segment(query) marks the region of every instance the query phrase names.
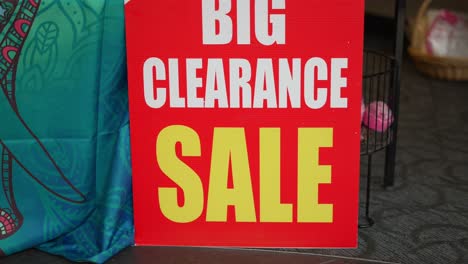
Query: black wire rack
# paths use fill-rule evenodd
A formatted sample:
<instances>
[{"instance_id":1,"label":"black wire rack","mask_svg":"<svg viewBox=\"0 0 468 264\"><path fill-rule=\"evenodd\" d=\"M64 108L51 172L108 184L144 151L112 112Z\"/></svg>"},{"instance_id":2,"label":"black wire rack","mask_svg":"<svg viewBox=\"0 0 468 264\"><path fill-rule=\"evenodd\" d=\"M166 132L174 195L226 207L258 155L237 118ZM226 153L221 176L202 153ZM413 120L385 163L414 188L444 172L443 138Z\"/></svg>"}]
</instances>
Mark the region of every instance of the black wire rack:
<instances>
[{"instance_id":1,"label":"black wire rack","mask_svg":"<svg viewBox=\"0 0 468 264\"><path fill-rule=\"evenodd\" d=\"M394 107L394 102L390 99L394 97L393 80L395 69L395 60L391 57L380 52L368 50L364 52L363 80L362 99L365 106L366 113L363 118L361 129L361 155L369 155L384 149L392 142L394 131L393 122L395 122L393 111ZM390 119L378 122L376 118L371 118L371 116L389 116ZM382 109L374 108L370 108L371 103L381 103Z\"/></svg>"},{"instance_id":2,"label":"black wire rack","mask_svg":"<svg viewBox=\"0 0 468 264\"><path fill-rule=\"evenodd\" d=\"M390 56L377 51L368 50L364 51L363 66L362 101L365 112L362 117L361 130L361 156L367 156L367 176L365 206L365 219L366 223L358 225L361 228L367 228L374 225L374 221L370 216L370 199L371 189L370 191L372 172L372 160L373 154L388 148L395 141L396 129L396 122L393 111L397 103L395 96L395 78L397 63L395 59ZM376 118L371 119L371 116L377 117L378 115L391 117L386 120L378 122ZM371 103L381 105L380 113L378 108L370 108Z\"/></svg>"},{"instance_id":3,"label":"black wire rack","mask_svg":"<svg viewBox=\"0 0 468 264\"><path fill-rule=\"evenodd\" d=\"M367 117L364 114L361 137L361 156L367 156L367 178L365 198L365 224L360 221L359 228L367 228L373 226L374 222L370 215L371 180L372 176L372 163L373 155L377 152L385 150L385 161L383 185L386 188L394 185L396 158L397 139L399 112L399 107L401 68L403 58L406 5L407 0L394 0L395 4L394 29L395 29L394 50L393 54L389 55L376 51L364 51L362 99L365 105L364 109L368 110ZM379 128L379 122L368 117L371 115L378 116L391 116L391 119L380 123L385 125ZM379 112L379 107L370 108L369 104L381 102L384 112Z\"/></svg>"}]
</instances>

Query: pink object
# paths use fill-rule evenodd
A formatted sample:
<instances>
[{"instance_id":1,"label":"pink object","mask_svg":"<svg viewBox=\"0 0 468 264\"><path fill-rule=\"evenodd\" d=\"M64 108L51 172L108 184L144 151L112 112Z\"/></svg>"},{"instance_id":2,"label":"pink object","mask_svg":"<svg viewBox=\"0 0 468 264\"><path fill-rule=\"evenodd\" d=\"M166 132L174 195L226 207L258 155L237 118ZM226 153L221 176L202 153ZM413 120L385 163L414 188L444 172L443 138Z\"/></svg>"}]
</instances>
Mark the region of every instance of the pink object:
<instances>
[{"instance_id":1,"label":"pink object","mask_svg":"<svg viewBox=\"0 0 468 264\"><path fill-rule=\"evenodd\" d=\"M381 132L385 132L388 128L394 121L393 114L391 110L388 105L381 101L377 101L369 104L364 113L364 124L369 128L375 131Z\"/></svg>"},{"instance_id":2,"label":"pink object","mask_svg":"<svg viewBox=\"0 0 468 264\"><path fill-rule=\"evenodd\" d=\"M26 34L23 28L23 25L27 25L30 26L31 24L31 22L25 19L17 19L14 24L16 32L22 37L25 37L26 35Z\"/></svg>"},{"instance_id":3,"label":"pink object","mask_svg":"<svg viewBox=\"0 0 468 264\"><path fill-rule=\"evenodd\" d=\"M0 239L8 238L11 234L16 232L16 227L15 218L14 214L10 213L9 210L5 209L0 209Z\"/></svg>"},{"instance_id":4,"label":"pink object","mask_svg":"<svg viewBox=\"0 0 468 264\"><path fill-rule=\"evenodd\" d=\"M361 104L361 122L363 122L364 115L365 109L364 99L363 101L362 99Z\"/></svg>"},{"instance_id":5,"label":"pink object","mask_svg":"<svg viewBox=\"0 0 468 264\"><path fill-rule=\"evenodd\" d=\"M18 51L18 49L17 47L9 46L5 46L2 51L2 54L4 58L7 62L12 63L12 62ZM12 51L16 53L12 56L8 53Z\"/></svg>"},{"instance_id":6,"label":"pink object","mask_svg":"<svg viewBox=\"0 0 468 264\"><path fill-rule=\"evenodd\" d=\"M364 119L365 107L364 100L362 97L361 104L361 123L362 123ZM361 131L361 141L364 140L363 131Z\"/></svg>"}]
</instances>

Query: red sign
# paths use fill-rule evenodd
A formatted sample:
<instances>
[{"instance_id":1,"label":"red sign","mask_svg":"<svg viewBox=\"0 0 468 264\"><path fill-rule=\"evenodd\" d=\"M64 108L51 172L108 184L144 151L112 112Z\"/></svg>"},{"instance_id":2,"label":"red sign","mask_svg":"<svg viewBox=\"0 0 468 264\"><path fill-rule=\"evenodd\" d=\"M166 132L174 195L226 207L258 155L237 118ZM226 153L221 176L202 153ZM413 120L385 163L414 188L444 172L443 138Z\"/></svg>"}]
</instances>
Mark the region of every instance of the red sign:
<instances>
[{"instance_id":1,"label":"red sign","mask_svg":"<svg viewBox=\"0 0 468 264\"><path fill-rule=\"evenodd\" d=\"M356 247L357 241L361 90L364 0L196 0L174 1L162 0L131 0L126 6L129 82L136 245L231 246L262 247Z\"/></svg>"}]
</instances>

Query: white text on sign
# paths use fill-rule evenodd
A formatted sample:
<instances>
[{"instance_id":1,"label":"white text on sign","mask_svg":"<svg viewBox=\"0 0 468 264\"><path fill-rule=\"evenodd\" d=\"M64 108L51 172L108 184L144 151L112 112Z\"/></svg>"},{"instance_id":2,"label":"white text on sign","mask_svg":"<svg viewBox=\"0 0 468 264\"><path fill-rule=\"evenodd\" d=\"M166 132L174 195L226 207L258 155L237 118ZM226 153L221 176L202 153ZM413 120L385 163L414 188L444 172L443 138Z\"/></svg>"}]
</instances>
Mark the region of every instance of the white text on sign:
<instances>
[{"instance_id":1,"label":"white text on sign","mask_svg":"<svg viewBox=\"0 0 468 264\"><path fill-rule=\"evenodd\" d=\"M232 9L233 2L237 3L237 44L251 44L251 21L252 21L250 9L252 0L238 0L234 1L230 0L202 0L203 34L203 44L207 45L214 44L227 44L232 42L234 27L230 13ZM285 14L269 14L269 4L270 0L254 0L254 15L255 35L260 44L269 46L275 44L285 44L285 37L286 23ZM285 0L272 0L272 10L285 10ZM272 29L270 34L269 32L270 24ZM218 8L215 7L218 2Z\"/></svg>"},{"instance_id":2,"label":"white text on sign","mask_svg":"<svg viewBox=\"0 0 468 264\"><path fill-rule=\"evenodd\" d=\"M320 109L325 107L336 108L348 108L348 100L341 91L348 86L347 79L341 72L348 68L348 58L332 58L328 60L318 57L306 59L296 58L281 58L273 60L272 58L258 58L255 64L246 59L240 58L223 59L219 58L189 58L185 59L171 58L164 60L157 57L150 57L143 64L143 84L145 101L148 106L155 109L164 107L179 108L290 108L301 108ZM286 15L275 13L281 11L286 12L286 0L202 0L202 28L204 45L219 44L228 44L232 42L234 27L231 11L235 2L237 10L237 45L251 44L251 24L254 23L255 35L258 41L267 47L276 44L286 44ZM255 8L252 22L250 7ZM200 76L200 72L206 72L206 76ZM321 86L325 81L328 87ZM182 77L180 71L187 73ZM270 9L276 12L270 15ZM185 87L185 91L181 92L181 87Z\"/></svg>"},{"instance_id":3,"label":"white text on sign","mask_svg":"<svg viewBox=\"0 0 468 264\"><path fill-rule=\"evenodd\" d=\"M347 78L342 76L342 70L348 68L348 58L333 58L330 63L319 57L308 59L302 67L303 61L297 57L291 60L283 58L276 61L266 58L257 60L257 67L253 68L249 61L245 59L229 59L228 61L220 59L186 59L181 66L179 59L170 59L166 62L158 58L153 57L146 60L143 67L144 87L144 95L147 105L152 108L160 108L166 106L174 108L302 108L304 103L309 109L320 109L326 106L333 108L348 108L348 99L342 95L342 89L347 86ZM317 87L317 81L328 81L330 87ZM180 96L180 82L184 82L186 97ZM197 73L206 65L206 75L203 79ZM180 67L185 67L186 76L180 76ZM204 89L204 97L199 97L200 91ZM225 73L226 65L229 72ZM280 73L277 77L274 72Z\"/></svg>"}]
</instances>

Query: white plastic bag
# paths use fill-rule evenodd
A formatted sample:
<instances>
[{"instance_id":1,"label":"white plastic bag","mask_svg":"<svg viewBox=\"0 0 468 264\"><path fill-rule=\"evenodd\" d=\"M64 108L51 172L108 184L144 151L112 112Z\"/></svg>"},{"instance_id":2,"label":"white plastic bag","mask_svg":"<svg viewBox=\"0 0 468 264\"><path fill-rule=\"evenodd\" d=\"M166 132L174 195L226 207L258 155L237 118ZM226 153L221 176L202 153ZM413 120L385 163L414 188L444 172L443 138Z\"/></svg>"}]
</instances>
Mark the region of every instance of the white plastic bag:
<instances>
[{"instance_id":1,"label":"white plastic bag","mask_svg":"<svg viewBox=\"0 0 468 264\"><path fill-rule=\"evenodd\" d=\"M442 9L443 10L430 10L427 15L428 17L428 29L426 37L426 45L428 53L435 56L463 58L468 58L468 15L450 11Z\"/></svg>"}]
</instances>

